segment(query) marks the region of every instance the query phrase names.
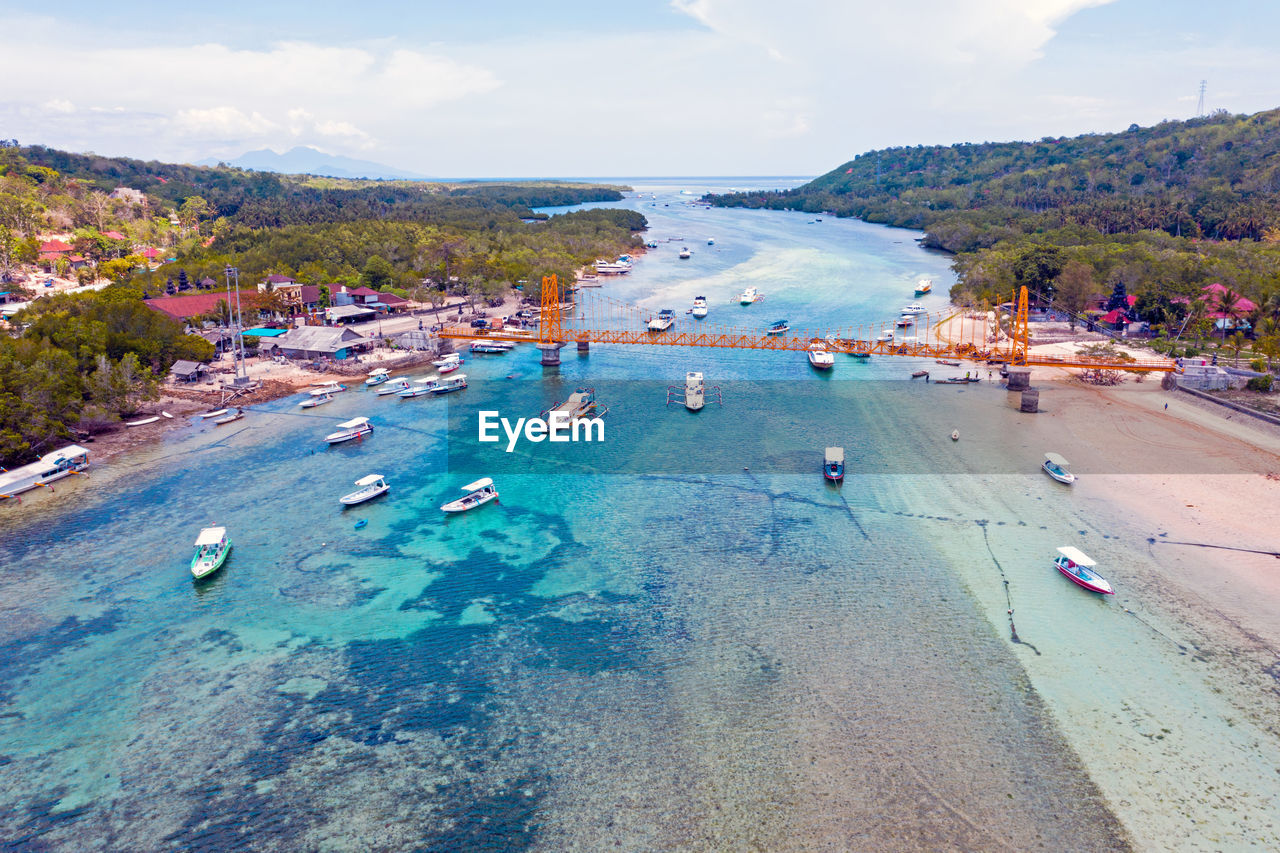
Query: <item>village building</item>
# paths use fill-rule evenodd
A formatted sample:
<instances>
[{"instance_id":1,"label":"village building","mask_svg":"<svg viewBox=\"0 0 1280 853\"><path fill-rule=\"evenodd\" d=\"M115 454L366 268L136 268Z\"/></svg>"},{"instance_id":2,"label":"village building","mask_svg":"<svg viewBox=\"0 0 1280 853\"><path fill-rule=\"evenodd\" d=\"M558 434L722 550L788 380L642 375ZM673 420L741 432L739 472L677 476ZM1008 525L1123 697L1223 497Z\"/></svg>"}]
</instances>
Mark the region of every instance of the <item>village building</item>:
<instances>
[{"instance_id":1,"label":"village building","mask_svg":"<svg viewBox=\"0 0 1280 853\"><path fill-rule=\"evenodd\" d=\"M270 347L289 358L320 358L327 357L342 361L355 353L370 350L376 341L362 336L353 329L315 326L296 327L268 342L263 340L262 349Z\"/></svg>"},{"instance_id":2,"label":"village building","mask_svg":"<svg viewBox=\"0 0 1280 853\"><path fill-rule=\"evenodd\" d=\"M170 375L181 382L193 382L197 381L207 373L207 366L199 362L184 360L176 360L170 369Z\"/></svg>"},{"instance_id":3,"label":"village building","mask_svg":"<svg viewBox=\"0 0 1280 853\"><path fill-rule=\"evenodd\" d=\"M219 302L225 302L227 298L225 291L186 294L146 300L144 304L179 321L186 321L214 313ZM239 294L243 311L249 305L256 305L257 291L251 290L240 290Z\"/></svg>"}]
</instances>

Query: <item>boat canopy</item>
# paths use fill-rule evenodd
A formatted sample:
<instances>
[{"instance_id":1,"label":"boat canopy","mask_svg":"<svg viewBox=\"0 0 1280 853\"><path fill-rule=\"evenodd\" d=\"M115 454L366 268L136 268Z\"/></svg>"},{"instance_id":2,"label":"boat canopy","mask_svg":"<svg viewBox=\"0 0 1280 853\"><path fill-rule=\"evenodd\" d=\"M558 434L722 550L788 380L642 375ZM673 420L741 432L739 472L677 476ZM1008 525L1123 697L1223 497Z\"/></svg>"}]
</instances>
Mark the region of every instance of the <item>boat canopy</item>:
<instances>
[{"instance_id":1,"label":"boat canopy","mask_svg":"<svg viewBox=\"0 0 1280 853\"><path fill-rule=\"evenodd\" d=\"M354 429L365 425L369 422L367 417L358 417L336 425L341 428L348 429Z\"/></svg>"},{"instance_id":2,"label":"boat canopy","mask_svg":"<svg viewBox=\"0 0 1280 853\"><path fill-rule=\"evenodd\" d=\"M195 543L196 547L219 544L226 536L226 527L212 527L203 529Z\"/></svg>"},{"instance_id":3,"label":"boat canopy","mask_svg":"<svg viewBox=\"0 0 1280 853\"><path fill-rule=\"evenodd\" d=\"M1071 546L1064 546L1057 549L1059 553L1075 564L1088 568L1096 567L1096 562L1077 549Z\"/></svg>"},{"instance_id":4,"label":"boat canopy","mask_svg":"<svg viewBox=\"0 0 1280 853\"><path fill-rule=\"evenodd\" d=\"M463 491L471 492L490 487L493 485L492 479L486 477L461 487Z\"/></svg>"},{"instance_id":5,"label":"boat canopy","mask_svg":"<svg viewBox=\"0 0 1280 853\"><path fill-rule=\"evenodd\" d=\"M456 374L449 377L444 380L445 383L454 383L465 382L468 377L464 374Z\"/></svg>"},{"instance_id":6,"label":"boat canopy","mask_svg":"<svg viewBox=\"0 0 1280 853\"><path fill-rule=\"evenodd\" d=\"M1065 458L1060 455L1053 452L1044 452L1045 459L1052 464L1060 467L1065 468L1070 464Z\"/></svg>"},{"instance_id":7,"label":"boat canopy","mask_svg":"<svg viewBox=\"0 0 1280 853\"><path fill-rule=\"evenodd\" d=\"M369 376L371 377L383 375L388 374L389 370L386 368L376 368L370 372Z\"/></svg>"},{"instance_id":8,"label":"boat canopy","mask_svg":"<svg viewBox=\"0 0 1280 853\"><path fill-rule=\"evenodd\" d=\"M834 462L844 464L844 447L827 447L825 450L825 461L829 464Z\"/></svg>"},{"instance_id":9,"label":"boat canopy","mask_svg":"<svg viewBox=\"0 0 1280 853\"><path fill-rule=\"evenodd\" d=\"M368 486L380 483L383 479L383 475L379 474L370 474L355 481L354 485L359 486Z\"/></svg>"}]
</instances>

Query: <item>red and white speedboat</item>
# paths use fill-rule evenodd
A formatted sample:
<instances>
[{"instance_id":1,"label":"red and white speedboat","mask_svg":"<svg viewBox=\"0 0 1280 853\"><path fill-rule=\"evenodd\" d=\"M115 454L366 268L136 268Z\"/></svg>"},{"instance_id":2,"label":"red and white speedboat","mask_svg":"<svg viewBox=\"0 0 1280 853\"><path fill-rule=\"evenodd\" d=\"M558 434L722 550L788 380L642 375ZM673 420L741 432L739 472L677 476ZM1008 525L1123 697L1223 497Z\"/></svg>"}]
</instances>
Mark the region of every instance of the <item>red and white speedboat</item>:
<instances>
[{"instance_id":1,"label":"red and white speedboat","mask_svg":"<svg viewBox=\"0 0 1280 853\"><path fill-rule=\"evenodd\" d=\"M1064 546L1057 549L1060 556L1054 560L1054 565L1061 573L1081 587L1105 595L1113 595L1114 591L1110 583L1093 569L1097 565L1094 561L1076 548L1069 546Z\"/></svg>"}]
</instances>

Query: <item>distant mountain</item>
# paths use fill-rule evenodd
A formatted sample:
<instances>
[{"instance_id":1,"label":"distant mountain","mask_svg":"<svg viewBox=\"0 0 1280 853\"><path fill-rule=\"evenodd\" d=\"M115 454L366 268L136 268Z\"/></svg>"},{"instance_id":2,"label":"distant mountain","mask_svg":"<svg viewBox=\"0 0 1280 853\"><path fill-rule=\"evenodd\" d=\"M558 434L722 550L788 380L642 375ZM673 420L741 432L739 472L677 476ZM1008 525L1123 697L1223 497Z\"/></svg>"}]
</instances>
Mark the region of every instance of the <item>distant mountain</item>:
<instances>
[{"instance_id":1,"label":"distant mountain","mask_svg":"<svg viewBox=\"0 0 1280 853\"><path fill-rule=\"evenodd\" d=\"M298 146L282 154L267 148L249 152L235 159L223 160L216 158L205 158L194 165L215 166L220 163L251 170L288 174L303 174L354 179L428 179L424 175L397 169L383 164L326 153L310 146Z\"/></svg>"}]
</instances>

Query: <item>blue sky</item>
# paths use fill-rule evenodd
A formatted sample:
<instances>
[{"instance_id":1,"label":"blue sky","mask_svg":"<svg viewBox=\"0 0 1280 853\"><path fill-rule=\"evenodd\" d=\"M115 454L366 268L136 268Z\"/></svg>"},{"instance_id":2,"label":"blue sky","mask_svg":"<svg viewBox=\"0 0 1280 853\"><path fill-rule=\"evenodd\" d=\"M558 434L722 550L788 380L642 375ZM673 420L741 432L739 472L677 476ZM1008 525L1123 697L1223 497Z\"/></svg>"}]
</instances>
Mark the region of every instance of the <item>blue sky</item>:
<instances>
[{"instance_id":1,"label":"blue sky","mask_svg":"<svg viewBox=\"0 0 1280 853\"><path fill-rule=\"evenodd\" d=\"M1208 80L1207 107L1245 113L1280 107L1280 3L1252 0L1194 3L1174 0L666 0L437 3L350 2L189 4L71 0L43 9L0 2L0 45L7 69L0 87L0 136L76 150L183 161L306 145L441 177L820 173L862 151L885 146L1014 139L1110 130L1194 115L1199 81Z\"/></svg>"}]
</instances>

